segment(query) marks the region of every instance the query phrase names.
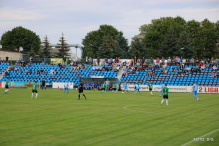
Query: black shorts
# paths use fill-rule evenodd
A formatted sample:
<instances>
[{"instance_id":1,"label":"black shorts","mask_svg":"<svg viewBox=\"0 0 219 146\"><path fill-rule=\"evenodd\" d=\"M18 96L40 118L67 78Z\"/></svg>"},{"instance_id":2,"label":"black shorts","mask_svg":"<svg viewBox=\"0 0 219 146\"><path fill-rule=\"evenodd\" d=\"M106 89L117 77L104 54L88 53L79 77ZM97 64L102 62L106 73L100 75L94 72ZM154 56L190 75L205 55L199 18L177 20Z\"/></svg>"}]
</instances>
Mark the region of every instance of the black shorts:
<instances>
[{"instance_id":1,"label":"black shorts","mask_svg":"<svg viewBox=\"0 0 219 146\"><path fill-rule=\"evenodd\" d=\"M82 89L79 89L79 93L83 93L83 88L82 90L80 90Z\"/></svg>"},{"instance_id":2,"label":"black shorts","mask_svg":"<svg viewBox=\"0 0 219 146\"><path fill-rule=\"evenodd\" d=\"M113 88L113 90L116 90L116 88Z\"/></svg>"},{"instance_id":3,"label":"black shorts","mask_svg":"<svg viewBox=\"0 0 219 146\"><path fill-rule=\"evenodd\" d=\"M5 88L8 89L9 88L8 85L5 85Z\"/></svg>"},{"instance_id":4,"label":"black shorts","mask_svg":"<svg viewBox=\"0 0 219 146\"><path fill-rule=\"evenodd\" d=\"M37 90L32 90L32 93L36 92L37 93L38 93Z\"/></svg>"},{"instance_id":5,"label":"black shorts","mask_svg":"<svg viewBox=\"0 0 219 146\"><path fill-rule=\"evenodd\" d=\"M105 88L102 88L102 90L105 90Z\"/></svg>"},{"instance_id":6,"label":"black shorts","mask_svg":"<svg viewBox=\"0 0 219 146\"><path fill-rule=\"evenodd\" d=\"M152 91L152 88L149 88L149 91Z\"/></svg>"},{"instance_id":7,"label":"black shorts","mask_svg":"<svg viewBox=\"0 0 219 146\"><path fill-rule=\"evenodd\" d=\"M168 95L163 95L163 98L168 99Z\"/></svg>"}]
</instances>

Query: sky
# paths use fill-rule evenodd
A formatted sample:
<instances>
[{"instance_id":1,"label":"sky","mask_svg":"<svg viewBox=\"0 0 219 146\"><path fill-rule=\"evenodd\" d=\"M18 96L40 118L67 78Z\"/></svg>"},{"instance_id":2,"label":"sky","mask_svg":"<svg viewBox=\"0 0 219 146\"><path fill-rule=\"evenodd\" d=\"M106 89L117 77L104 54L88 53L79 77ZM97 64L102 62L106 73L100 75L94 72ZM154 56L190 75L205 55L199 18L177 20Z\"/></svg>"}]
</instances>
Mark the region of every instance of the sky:
<instances>
[{"instance_id":1,"label":"sky","mask_svg":"<svg viewBox=\"0 0 219 146\"><path fill-rule=\"evenodd\" d=\"M0 0L0 36L9 30L12 30L14 27L21 26L34 32L41 37L41 41L47 35L51 44L57 44L63 32L68 44L82 44L82 40L88 32L93 31L98 29L100 25L106 24L111 25L123 32L125 37L131 42L131 38L139 34L139 27L144 24L150 24L152 19L158 19L161 17L165 17L172 16L170 17L182 16L187 22L193 19L200 22L206 18L213 22L219 21L219 0ZM79 58L81 53L78 48L77 55ZM75 53L75 49L71 49Z\"/></svg>"}]
</instances>

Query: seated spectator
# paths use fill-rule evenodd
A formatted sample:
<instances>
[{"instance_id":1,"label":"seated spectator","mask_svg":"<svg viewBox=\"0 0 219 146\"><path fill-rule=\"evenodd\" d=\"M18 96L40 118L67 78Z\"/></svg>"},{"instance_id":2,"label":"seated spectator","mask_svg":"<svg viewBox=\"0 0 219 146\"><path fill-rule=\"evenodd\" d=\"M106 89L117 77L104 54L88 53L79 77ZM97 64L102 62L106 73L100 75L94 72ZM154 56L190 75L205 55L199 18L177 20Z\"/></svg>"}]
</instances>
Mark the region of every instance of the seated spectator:
<instances>
[{"instance_id":1,"label":"seated spectator","mask_svg":"<svg viewBox=\"0 0 219 146\"><path fill-rule=\"evenodd\" d=\"M210 77L214 78L215 76L212 70Z\"/></svg>"},{"instance_id":2,"label":"seated spectator","mask_svg":"<svg viewBox=\"0 0 219 146\"><path fill-rule=\"evenodd\" d=\"M62 68L66 68L65 62L62 67Z\"/></svg>"},{"instance_id":3,"label":"seated spectator","mask_svg":"<svg viewBox=\"0 0 219 146\"><path fill-rule=\"evenodd\" d=\"M215 76L213 77L218 78L219 76L217 72L216 72L215 71Z\"/></svg>"},{"instance_id":4,"label":"seated spectator","mask_svg":"<svg viewBox=\"0 0 219 146\"><path fill-rule=\"evenodd\" d=\"M146 70L145 76L149 76L149 72L150 71Z\"/></svg>"},{"instance_id":5,"label":"seated spectator","mask_svg":"<svg viewBox=\"0 0 219 146\"><path fill-rule=\"evenodd\" d=\"M167 70L165 68L164 73L167 74Z\"/></svg>"},{"instance_id":6,"label":"seated spectator","mask_svg":"<svg viewBox=\"0 0 219 146\"><path fill-rule=\"evenodd\" d=\"M210 67L208 61L205 65L206 68L209 68Z\"/></svg>"},{"instance_id":7,"label":"seated spectator","mask_svg":"<svg viewBox=\"0 0 219 146\"><path fill-rule=\"evenodd\" d=\"M14 66L15 65L11 64L10 69L10 71L13 71L14 70Z\"/></svg>"},{"instance_id":8,"label":"seated spectator","mask_svg":"<svg viewBox=\"0 0 219 146\"><path fill-rule=\"evenodd\" d=\"M97 71L99 71L99 66L97 64L95 67L96 72Z\"/></svg>"},{"instance_id":9,"label":"seated spectator","mask_svg":"<svg viewBox=\"0 0 219 146\"><path fill-rule=\"evenodd\" d=\"M217 67L215 65L211 68L216 71L217 69Z\"/></svg>"},{"instance_id":10,"label":"seated spectator","mask_svg":"<svg viewBox=\"0 0 219 146\"><path fill-rule=\"evenodd\" d=\"M191 70L187 65L186 72L190 73L190 69Z\"/></svg>"},{"instance_id":11,"label":"seated spectator","mask_svg":"<svg viewBox=\"0 0 219 146\"><path fill-rule=\"evenodd\" d=\"M199 63L198 66L199 69L203 66L202 63Z\"/></svg>"},{"instance_id":12,"label":"seated spectator","mask_svg":"<svg viewBox=\"0 0 219 146\"><path fill-rule=\"evenodd\" d=\"M205 64L203 64L203 67L202 65L201 70L204 70L205 72Z\"/></svg>"},{"instance_id":13,"label":"seated spectator","mask_svg":"<svg viewBox=\"0 0 219 146\"><path fill-rule=\"evenodd\" d=\"M41 65L42 66L44 67L44 62L42 60Z\"/></svg>"},{"instance_id":14,"label":"seated spectator","mask_svg":"<svg viewBox=\"0 0 219 146\"><path fill-rule=\"evenodd\" d=\"M116 56L115 62L118 63L119 63L119 60Z\"/></svg>"},{"instance_id":15,"label":"seated spectator","mask_svg":"<svg viewBox=\"0 0 219 146\"><path fill-rule=\"evenodd\" d=\"M180 68L180 65L178 63L177 65L177 70L181 69Z\"/></svg>"},{"instance_id":16,"label":"seated spectator","mask_svg":"<svg viewBox=\"0 0 219 146\"><path fill-rule=\"evenodd\" d=\"M40 75L45 73L44 72L44 71L42 67L41 70Z\"/></svg>"},{"instance_id":17,"label":"seated spectator","mask_svg":"<svg viewBox=\"0 0 219 146\"><path fill-rule=\"evenodd\" d=\"M50 74L54 75L52 74L54 74L54 70L52 69L51 68Z\"/></svg>"},{"instance_id":18,"label":"seated spectator","mask_svg":"<svg viewBox=\"0 0 219 146\"><path fill-rule=\"evenodd\" d=\"M193 67L191 65L190 72L191 73L195 72L194 71Z\"/></svg>"},{"instance_id":19,"label":"seated spectator","mask_svg":"<svg viewBox=\"0 0 219 146\"><path fill-rule=\"evenodd\" d=\"M5 75L8 76L10 74L7 72L5 72Z\"/></svg>"},{"instance_id":20,"label":"seated spectator","mask_svg":"<svg viewBox=\"0 0 219 146\"><path fill-rule=\"evenodd\" d=\"M149 76L152 76L152 71L150 71L149 74Z\"/></svg>"},{"instance_id":21,"label":"seated spectator","mask_svg":"<svg viewBox=\"0 0 219 146\"><path fill-rule=\"evenodd\" d=\"M167 67L167 65L165 64L161 67L164 69L168 68Z\"/></svg>"},{"instance_id":22,"label":"seated spectator","mask_svg":"<svg viewBox=\"0 0 219 146\"><path fill-rule=\"evenodd\" d=\"M193 72L197 73L198 71L196 67L195 66Z\"/></svg>"},{"instance_id":23,"label":"seated spectator","mask_svg":"<svg viewBox=\"0 0 219 146\"><path fill-rule=\"evenodd\" d=\"M170 66L171 60L170 56L169 59L167 61L167 66Z\"/></svg>"},{"instance_id":24,"label":"seated spectator","mask_svg":"<svg viewBox=\"0 0 219 146\"><path fill-rule=\"evenodd\" d=\"M181 73L181 75L184 75L185 76L186 71L183 69Z\"/></svg>"},{"instance_id":25,"label":"seated spectator","mask_svg":"<svg viewBox=\"0 0 219 146\"><path fill-rule=\"evenodd\" d=\"M171 68L173 69L170 71L175 73L175 68Z\"/></svg>"},{"instance_id":26,"label":"seated spectator","mask_svg":"<svg viewBox=\"0 0 219 146\"><path fill-rule=\"evenodd\" d=\"M179 68L178 73L180 76L181 74L181 70Z\"/></svg>"},{"instance_id":27,"label":"seated spectator","mask_svg":"<svg viewBox=\"0 0 219 146\"><path fill-rule=\"evenodd\" d=\"M42 57L41 59L40 57L40 63L44 62L43 61Z\"/></svg>"},{"instance_id":28,"label":"seated spectator","mask_svg":"<svg viewBox=\"0 0 219 146\"><path fill-rule=\"evenodd\" d=\"M123 70L122 77L126 76L126 72L124 68Z\"/></svg>"},{"instance_id":29,"label":"seated spectator","mask_svg":"<svg viewBox=\"0 0 219 146\"><path fill-rule=\"evenodd\" d=\"M36 75L41 73L39 71L39 70L37 69Z\"/></svg>"},{"instance_id":30,"label":"seated spectator","mask_svg":"<svg viewBox=\"0 0 219 146\"><path fill-rule=\"evenodd\" d=\"M33 65L31 64L33 63L29 62L28 67L29 68Z\"/></svg>"},{"instance_id":31,"label":"seated spectator","mask_svg":"<svg viewBox=\"0 0 219 146\"><path fill-rule=\"evenodd\" d=\"M28 70L27 74L31 74L31 70L29 68L29 72Z\"/></svg>"},{"instance_id":32,"label":"seated spectator","mask_svg":"<svg viewBox=\"0 0 219 146\"><path fill-rule=\"evenodd\" d=\"M14 71L18 71L18 69L19 68L15 67Z\"/></svg>"},{"instance_id":33,"label":"seated spectator","mask_svg":"<svg viewBox=\"0 0 219 146\"><path fill-rule=\"evenodd\" d=\"M26 75L28 71L28 70L26 68L25 73Z\"/></svg>"},{"instance_id":34,"label":"seated spectator","mask_svg":"<svg viewBox=\"0 0 219 146\"><path fill-rule=\"evenodd\" d=\"M19 74L21 74L21 70L19 70Z\"/></svg>"},{"instance_id":35,"label":"seated spectator","mask_svg":"<svg viewBox=\"0 0 219 146\"><path fill-rule=\"evenodd\" d=\"M160 72L160 74L163 74L164 73L163 68L162 68Z\"/></svg>"},{"instance_id":36,"label":"seated spectator","mask_svg":"<svg viewBox=\"0 0 219 146\"><path fill-rule=\"evenodd\" d=\"M153 71L152 74L153 77L156 77L155 71Z\"/></svg>"},{"instance_id":37,"label":"seated spectator","mask_svg":"<svg viewBox=\"0 0 219 146\"><path fill-rule=\"evenodd\" d=\"M51 67L51 65L54 66L53 60L50 64Z\"/></svg>"},{"instance_id":38,"label":"seated spectator","mask_svg":"<svg viewBox=\"0 0 219 146\"><path fill-rule=\"evenodd\" d=\"M26 65L26 61L24 61L26 60L22 61L22 67L25 67Z\"/></svg>"}]
</instances>

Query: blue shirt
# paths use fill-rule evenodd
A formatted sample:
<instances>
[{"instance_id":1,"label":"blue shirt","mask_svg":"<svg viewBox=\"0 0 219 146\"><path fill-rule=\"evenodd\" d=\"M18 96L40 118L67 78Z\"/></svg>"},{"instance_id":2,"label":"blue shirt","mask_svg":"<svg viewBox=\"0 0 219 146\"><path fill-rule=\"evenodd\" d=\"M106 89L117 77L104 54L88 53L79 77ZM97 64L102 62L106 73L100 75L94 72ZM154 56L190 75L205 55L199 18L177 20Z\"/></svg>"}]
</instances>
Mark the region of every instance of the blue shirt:
<instances>
[{"instance_id":1,"label":"blue shirt","mask_svg":"<svg viewBox=\"0 0 219 146\"><path fill-rule=\"evenodd\" d=\"M90 84L93 86L95 86L95 83Z\"/></svg>"},{"instance_id":2,"label":"blue shirt","mask_svg":"<svg viewBox=\"0 0 219 146\"><path fill-rule=\"evenodd\" d=\"M68 88L69 83L65 83L65 88Z\"/></svg>"},{"instance_id":3,"label":"blue shirt","mask_svg":"<svg viewBox=\"0 0 219 146\"><path fill-rule=\"evenodd\" d=\"M195 83L193 86L193 91L197 91L197 87L198 87Z\"/></svg>"},{"instance_id":4,"label":"blue shirt","mask_svg":"<svg viewBox=\"0 0 219 146\"><path fill-rule=\"evenodd\" d=\"M106 85L109 85L109 81L106 81Z\"/></svg>"},{"instance_id":5,"label":"blue shirt","mask_svg":"<svg viewBox=\"0 0 219 146\"><path fill-rule=\"evenodd\" d=\"M124 87L127 87L128 86L127 83L123 83Z\"/></svg>"},{"instance_id":6,"label":"blue shirt","mask_svg":"<svg viewBox=\"0 0 219 146\"><path fill-rule=\"evenodd\" d=\"M166 86L164 84L161 85L162 89Z\"/></svg>"},{"instance_id":7,"label":"blue shirt","mask_svg":"<svg viewBox=\"0 0 219 146\"><path fill-rule=\"evenodd\" d=\"M135 84L135 89L138 90L139 89L139 85L137 84Z\"/></svg>"}]
</instances>

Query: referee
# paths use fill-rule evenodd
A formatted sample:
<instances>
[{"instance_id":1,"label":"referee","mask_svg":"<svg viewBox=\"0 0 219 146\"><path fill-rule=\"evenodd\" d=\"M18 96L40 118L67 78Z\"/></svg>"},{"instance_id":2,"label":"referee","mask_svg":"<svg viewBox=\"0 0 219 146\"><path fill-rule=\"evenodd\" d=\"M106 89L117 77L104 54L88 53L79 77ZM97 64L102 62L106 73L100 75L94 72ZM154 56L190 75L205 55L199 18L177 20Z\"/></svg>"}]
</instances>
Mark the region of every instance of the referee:
<instances>
[{"instance_id":1,"label":"referee","mask_svg":"<svg viewBox=\"0 0 219 146\"><path fill-rule=\"evenodd\" d=\"M76 100L80 100L80 94L82 94L85 98L86 101L86 97L84 93L83 95L83 85L81 81L80 80L79 88L78 99Z\"/></svg>"},{"instance_id":2,"label":"referee","mask_svg":"<svg viewBox=\"0 0 219 146\"><path fill-rule=\"evenodd\" d=\"M44 87L46 91L46 83L43 77L41 88L42 88L42 91Z\"/></svg>"}]
</instances>

